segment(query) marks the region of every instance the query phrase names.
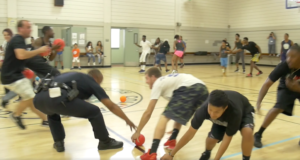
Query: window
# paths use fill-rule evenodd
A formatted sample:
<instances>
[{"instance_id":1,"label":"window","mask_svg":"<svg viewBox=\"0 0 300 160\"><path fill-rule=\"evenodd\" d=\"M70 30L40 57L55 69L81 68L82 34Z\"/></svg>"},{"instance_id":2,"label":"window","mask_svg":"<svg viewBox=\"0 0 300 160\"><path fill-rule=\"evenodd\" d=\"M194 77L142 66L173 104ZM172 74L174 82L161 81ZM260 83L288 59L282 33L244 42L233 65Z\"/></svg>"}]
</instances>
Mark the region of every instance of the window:
<instances>
[{"instance_id":1,"label":"window","mask_svg":"<svg viewBox=\"0 0 300 160\"><path fill-rule=\"evenodd\" d=\"M120 29L111 29L111 48L120 48Z\"/></svg>"}]
</instances>

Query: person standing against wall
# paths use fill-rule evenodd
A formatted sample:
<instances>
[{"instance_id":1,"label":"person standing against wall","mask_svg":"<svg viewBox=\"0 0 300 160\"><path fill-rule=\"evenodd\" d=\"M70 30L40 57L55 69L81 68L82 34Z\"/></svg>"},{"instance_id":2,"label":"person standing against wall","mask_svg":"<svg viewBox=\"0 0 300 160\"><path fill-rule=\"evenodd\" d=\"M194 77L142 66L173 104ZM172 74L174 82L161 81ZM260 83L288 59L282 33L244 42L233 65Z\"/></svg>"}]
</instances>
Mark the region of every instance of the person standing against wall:
<instances>
[{"instance_id":1,"label":"person standing against wall","mask_svg":"<svg viewBox=\"0 0 300 160\"><path fill-rule=\"evenodd\" d=\"M241 51L236 53L236 59L235 64L236 62L236 68L235 72L238 72L239 70L239 61L241 58L243 68L243 72L245 75L245 63L244 54L244 50ZM236 40L235 43L234 41L235 45L233 49L234 51L237 47L237 49L241 49L243 47L243 43L240 38L240 35L238 34L235 35Z\"/></svg>"},{"instance_id":2,"label":"person standing against wall","mask_svg":"<svg viewBox=\"0 0 300 160\"><path fill-rule=\"evenodd\" d=\"M90 66L90 60L92 57L93 61L93 65L95 65L95 57L93 53L93 49L92 42L89 41L87 44L85 50L86 48L86 53L88 57L88 66Z\"/></svg>"},{"instance_id":3,"label":"person standing against wall","mask_svg":"<svg viewBox=\"0 0 300 160\"><path fill-rule=\"evenodd\" d=\"M290 34L286 33L285 32L284 39L281 44L281 51L280 53L281 61L285 61L286 59L286 55L288 51L291 47L292 46L294 45L293 41L289 39L289 35Z\"/></svg>"},{"instance_id":4,"label":"person standing against wall","mask_svg":"<svg viewBox=\"0 0 300 160\"><path fill-rule=\"evenodd\" d=\"M101 41L98 41L97 44L96 48L96 52L95 56L98 56L98 60L99 64L101 64L101 60L103 57L103 46Z\"/></svg>"},{"instance_id":5,"label":"person standing against wall","mask_svg":"<svg viewBox=\"0 0 300 160\"><path fill-rule=\"evenodd\" d=\"M75 62L79 63L78 64L78 69L81 70L80 63L80 58L79 60L80 54L80 48L79 50L78 46L76 42L74 45L74 47L72 51L73 61L72 59L73 64L72 62L72 68L70 69L74 69Z\"/></svg>"},{"instance_id":6,"label":"person standing against wall","mask_svg":"<svg viewBox=\"0 0 300 160\"><path fill-rule=\"evenodd\" d=\"M184 53L182 57L180 59L180 64L181 62L180 68L183 68L184 67L184 63L183 59L185 54L186 48L186 42L184 41L183 40L182 36L179 36L179 39L183 42L185 47L184 48Z\"/></svg>"},{"instance_id":7,"label":"person standing against wall","mask_svg":"<svg viewBox=\"0 0 300 160\"><path fill-rule=\"evenodd\" d=\"M141 48L142 48L142 53L140 57L140 61L141 71L140 69L139 73L143 73L145 72L146 64L146 60L149 53L150 55L151 47L152 45L150 41L146 40L146 36L144 35L143 34L142 41L141 40L140 44L135 43L135 45Z\"/></svg>"},{"instance_id":8,"label":"person standing against wall","mask_svg":"<svg viewBox=\"0 0 300 160\"><path fill-rule=\"evenodd\" d=\"M275 43L276 45L276 40L275 36L273 32L272 31L268 37L267 36L268 42L268 46L269 56L276 56L276 51L275 50L276 46Z\"/></svg>"},{"instance_id":9,"label":"person standing against wall","mask_svg":"<svg viewBox=\"0 0 300 160\"><path fill-rule=\"evenodd\" d=\"M57 52L57 54L55 58L55 68L57 68L58 61L59 63L60 61L62 71L64 69L63 62L63 50L61 51Z\"/></svg>"}]
</instances>

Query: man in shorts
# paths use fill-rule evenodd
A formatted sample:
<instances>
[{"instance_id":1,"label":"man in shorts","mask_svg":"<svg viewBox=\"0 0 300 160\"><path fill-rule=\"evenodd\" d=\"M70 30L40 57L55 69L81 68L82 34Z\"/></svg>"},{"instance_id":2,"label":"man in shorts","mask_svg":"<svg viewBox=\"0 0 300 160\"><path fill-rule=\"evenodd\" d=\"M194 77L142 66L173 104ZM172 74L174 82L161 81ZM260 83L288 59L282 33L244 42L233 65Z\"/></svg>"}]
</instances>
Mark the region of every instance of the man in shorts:
<instances>
[{"instance_id":1,"label":"man in shorts","mask_svg":"<svg viewBox=\"0 0 300 160\"><path fill-rule=\"evenodd\" d=\"M261 109L261 104L270 87L278 80L280 80L277 91L277 100L273 108L269 110L269 111L265 118L263 123L258 132L256 132L254 136L255 140L254 146L260 149L263 145L261 141L262 135L265 130L281 112L286 115L291 116L294 108L294 104L296 99L300 100L300 87L299 83L300 75L300 47L294 44L288 52L286 61L281 62L276 68L272 71L260 90L259 95L257 101L257 110Z\"/></svg>"},{"instance_id":2,"label":"man in shorts","mask_svg":"<svg viewBox=\"0 0 300 160\"><path fill-rule=\"evenodd\" d=\"M165 99L169 100L169 102L161 116L159 120L155 130L154 137L151 149L146 153L139 158L142 160L156 160L157 154L156 154L160 141L164 135L168 121L175 120L173 132L169 139L164 145L166 147L169 149L173 149L176 144L176 139L182 124L185 125L190 119L193 115L197 108L201 106L203 102L205 102L208 96L208 92L207 88L203 82L197 78L189 74L180 74L176 73L168 75L162 77L161 73L158 68L149 68L145 74L146 80L152 90L151 95L151 100L146 110L143 115L135 133L132 136L132 141L136 141L145 125L149 120L157 102L160 96L164 97Z\"/></svg>"},{"instance_id":3,"label":"man in shorts","mask_svg":"<svg viewBox=\"0 0 300 160\"><path fill-rule=\"evenodd\" d=\"M57 68L58 62L60 62L62 71L64 69L63 62L63 51L61 51L57 52L57 55L55 57L55 68Z\"/></svg>"},{"instance_id":4,"label":"man in shorts","mask_svg":"<svg viewBox=\"0 0 300 160\"><path fill-rule=\"evenodd\" d=\"M211 129L206 140L206 146L205 151L200 158L200 160L209 160L211 156L211 152L217 143L222 142L216 155L213 160L220 160L223 155L227 149L233 137L239 129L242 136L242 145L243 160L249 160L253 146L253 138L254 120L253 115L254 109L247 98L241 94L235 91L231 91L213 90L210 94L208 99L196 112L191 122L191 125L189 129L180 140L175 148L169 153L164 155L161 159L164 160L172 160L176 153L190 141L194 136L203 123L205 119L212 121L213 124Z\"/></svg>"},{"instance_id":5,"label":"man in shorts","mask_svg":"<svg viewBox=\"0 0 300 160\"><path fill-rule=\"evenodd\" d=\"M243 42L244 46L241 48L234 51L233 52L233 53L237 53L243 51L244 49L247 50L251 53L252 57L251 61L250 62L250 73L245 77L252 77L252 73L253 69L254 68L259 71L256 75L257 76L261 75L263 72L257 67L256 63L259 62L261 55L261 49L256 43L251 41L249 42L247 37L244 37Z\"/></svg>"},{"instance_id":6,"label":"man in shorts","mask_svg":"<svg viewBox=\"0 0 300 160\"><path fill-rule=\"evenodd\" d=\"M135 45L141 48L142 48L142 53L140 57L140 61L141 69L139 72L139 73L143 73L145 72L146 64L147 57L150 53L152 44L151 43L150 41L146 40L146 36L144 35L143 34L142 41L141 40L140 44L135 43L137 44Z\"/></svg>"},{"instance_id":7,"label":"man in shorts","mask_svg":"<svg viewBox=\"0 0 300 160\"><path fill-rule=\"evenodd\" d=\"M5 54L5 59L3 63L2 69L1 80L4 87L15 93L20 96L22 100L17 106L16 112L11 114L10 117L21 129L26 129L22 122L21 117L22 112L25 108L30 107L34 107L33 103L33 99L35 95L32 85L29 79L25 78L22 73L25 67L26 59L36 56L41 53L43 53L49 50L49 46L44 46L32 51L27 51L27 47L26 44L25 39L30 37L31 31L31 23L26 20L19 20L17 26L18 34L15 35L7 46Z\"/></svg>"}]
</instances>

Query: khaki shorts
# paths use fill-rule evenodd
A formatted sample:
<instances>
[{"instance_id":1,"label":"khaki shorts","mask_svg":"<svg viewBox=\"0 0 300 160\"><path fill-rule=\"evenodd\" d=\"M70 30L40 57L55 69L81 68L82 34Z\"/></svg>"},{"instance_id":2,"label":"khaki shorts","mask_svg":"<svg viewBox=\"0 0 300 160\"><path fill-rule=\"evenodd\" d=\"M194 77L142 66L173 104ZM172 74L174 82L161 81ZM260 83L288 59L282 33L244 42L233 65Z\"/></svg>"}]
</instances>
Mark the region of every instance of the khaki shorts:
<instances>
[{"instance_id":1,"label":"khaki shorts","mask_svg":"<svg viewBox=\"0 0 300 160\"><path fill-rule=\"evenodd\" d=\"M33 90L32 84L30 80L26 78L22 78L24 79L21 79L13 83L6 85L4 85L4 87L15 93L21 97L23 99L21 100L26 100L33 99L35 96L35 94Z\"/></svg>"}]
</instances>

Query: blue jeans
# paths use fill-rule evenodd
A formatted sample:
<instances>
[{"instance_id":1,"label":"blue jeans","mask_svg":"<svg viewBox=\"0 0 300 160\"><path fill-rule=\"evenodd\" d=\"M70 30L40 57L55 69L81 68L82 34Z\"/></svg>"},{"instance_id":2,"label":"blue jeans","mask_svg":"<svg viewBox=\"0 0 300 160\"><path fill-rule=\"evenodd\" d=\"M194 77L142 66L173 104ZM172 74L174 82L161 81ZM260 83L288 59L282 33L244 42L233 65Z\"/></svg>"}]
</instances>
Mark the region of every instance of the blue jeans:
<instances>
[{"instance_id":1,"label":"blue jeans","mask_svg":"<svg viewBox=\"0 0 300 160\"><path fill-rule=\"evenodd\" d=\"M157 53L159 54L156 54L155 60L155 64L161 65L160 64L161 60L162 61L166 62L166 55L162 53Z\"/></svg>"},{"instance_id":2,"label":"blue jeans","mask_svg":"<svg viewBox=\"0 0 300 160\"><path fill-rule=\"evenodd\" d=\"M95 55L94 57L93 53L87 53L88 58L88 62L89 64L91 57L93 60L94 63L95 61Z\"/></svg>"},{"instance_id":3,"label":"blue jeans","mask_svg":"<svg viewBox=\"0 0 300 160\"><path fill-rule=\"evenodd\" d=\"M220 58L221 66L223 67L227 67L228 60L227 56L226 58Z\"/></svg>"}]
</instances>

